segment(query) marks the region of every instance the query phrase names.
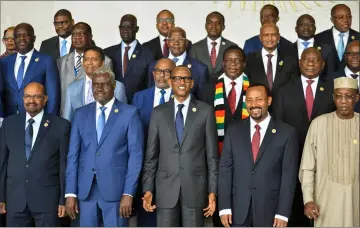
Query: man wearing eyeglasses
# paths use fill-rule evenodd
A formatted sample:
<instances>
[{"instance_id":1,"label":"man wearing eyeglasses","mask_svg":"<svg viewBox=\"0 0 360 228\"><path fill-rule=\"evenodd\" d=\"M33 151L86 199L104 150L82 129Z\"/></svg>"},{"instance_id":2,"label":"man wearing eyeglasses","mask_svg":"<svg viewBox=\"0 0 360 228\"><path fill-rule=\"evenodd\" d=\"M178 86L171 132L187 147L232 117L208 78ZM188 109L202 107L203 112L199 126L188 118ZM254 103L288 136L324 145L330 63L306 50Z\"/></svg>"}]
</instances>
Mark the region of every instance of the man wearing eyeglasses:
<instances>
[{"instance_id":1,"label":"man wearing eyeglasses","mask_svg":"<svg viewBox=\"0 0 360 228\"><path fill-rule=\"evenodd\" d=\"M14 37L14 30L15 26L14 28L13 26L8 28L4 31L4 35L2 39L2 40L6 48L6 50L0 57L1 58L3 58L14 53L16 53L16 47Z\"/></svg>"},{"instance_id":2,"label":"man wearing eyeglasses","mask_svg":"<svg viewBox=\"0 0 360 228\"><path fill-rule=\"evenodd\" d=\"M144 43L143 45L151 51L154 56L155 60L157 60L164 57L168 57L169 53L169 48L166 41L167 38L170 30L174 27L175 27L175 18L172 12L166 9L164 9L158 13L156 20L156 27L159 33L159 36L149 41ZM188 43L187 52L191 49L192 43L188 39Z\"/></svg>"},{"instance_id":3,"label":"man wearing eyeglasses","mask_svg":"<svg viewBox=\"0 0 360 228\"><path fill-rule=\"evenodd\" d=\"M53 21L54 26L57 36L55 36L46 40L42 41L39 52L52 56L56 60L61 57L73 51L71 35L72 26L74 25L74 21L70 12L66 9L62 9L57 11L54 17L54 23Z\"/></svg>"},{"instance_id":4,"label":"man wearing eyeglasses","mask_svg":"<svg viewBox=\"0 0 360 228\"><path fill-rule=\"evenodd\" d=\"M347 44L354 40L360 40L360 32L351 29L352 21L351 9L347 5L343 4L336 4L331 10L331 22L333 23L333 27L320 33L315 35L315 39L319 42L320 45L325 44L332 46L332 50L329 54L328 66L332 66L331 73L336 72L346 66L345 61L344 54Z\"/></svg>"},{"instance_id":5,"label":"man wearing eyeglasses","mask_svg":"<svg viewBox=\"0 0 360 228\"><path fill-rule=\"evenodd\" d=\"M172 72L168 82L174 92L174 99L163 105L158 106L153 110L150 121L149 132L142 179L144 198L143 208L149 212L157 211L157 227L178 227L182 217L182 226L187 227L204 227L204 217L212 216L216 208L216 202L215 195L217 191L218 169L217 138L215 117L212 106L195 99L190 93L191 88L195 85L189 69L185 66L177 66ZM154 206L153 199L156 194L156 203Z\"/></svg>"}]
</instances>

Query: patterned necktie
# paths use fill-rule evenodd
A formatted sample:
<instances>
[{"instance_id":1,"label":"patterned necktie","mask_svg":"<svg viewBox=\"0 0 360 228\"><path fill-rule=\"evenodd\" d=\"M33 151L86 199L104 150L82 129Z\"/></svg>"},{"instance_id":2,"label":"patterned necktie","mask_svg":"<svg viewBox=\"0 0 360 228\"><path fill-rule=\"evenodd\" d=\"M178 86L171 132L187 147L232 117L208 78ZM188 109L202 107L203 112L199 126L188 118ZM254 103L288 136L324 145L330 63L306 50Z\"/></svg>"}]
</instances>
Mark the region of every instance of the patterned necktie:
<instances>
[{"instance_id":1,"label":"patterned necktie","mask_svg":"<svg viewBox=\"0 0 360 228\"><path fill-rule=\"evenodd\" d=\"M179 59L176 57L172 59L176 65L176 63L177 63Z\"/></svg>"},{"instance_id":2,"label":"patterned necktie","mask_svg":"<svg viewBox=\"0 0 360 228\"><path fill-rule=\"evenodd\" d=\"M255 162L259 152L260 146L260 129L261 129L259 125L257 124L256 123L255 128L256 130L252 138L252 143L251 141L252 147L253 158L254 162Z\"/></svg>"},{"instance_id":3,"label":"patterned necktie","mask_svg":"<svg viewBox=\"0 0 360 228\"><path fill-rule=\"evenodd\" d=\"M25 58L26 60L27 56L20 56L21 60L21 62L20 66L18 70L17 77L17 84L19 89L20 89L22 84L25 71Z\"/></svg>"},{"instance_id":4,"label":"patterned necktie","mask_svg":"<svg viewBox=\"0 0 360 228\"><path fill-rule=\"evenodd\" d=\"M266 55L268 58L267 68L267 72L266 74L270 90L272 90L273 78L273 71L271 59L273 56L272 54L268 54Z\"/></svg>"},{"instance_id":5,"label":"patterned necktie","mask_svg":"<svg viewBox=\"0 0 360 228\"><path fill-rule=\"evenodd\" d=\"M166 39L164 39L163 50L163 57L168 57L169 53L169 49L167 43L166 44Z\"/></svg>"},{"instance_id":6,"label":"patterned necktie","mask_svg":"<svg viewBox=\"0 0 360 228\"><path fill-rule=\"evenodd\" d=\"M234 114L236 107L235 109L236 105L236 92L235 88L236 82L232 81L231 83L232 87L228 95L228 100L231 112L233 113L231 114Z\"/></svg>"},{"instance_id":7,"label":"patterned necktie","mask_svg":"<svg viewBox=\"0 0 360 228\"><path fill-rule=\"evenodd\" d=\"M94 101L92 89L92 80L89 80L88 83L88 89L87 93L86 102L84 103L88 104L93 102Z\"/></svg>"},{"instance_id":8,"label":"patterned necktie","mask_svg":"<svg viewBox=\"0 0 360 228\"><path fill-rule=\"evenodd\" d=\"M306 88L306 105L308 116L309 121L311 118L312 111L313 107L314 99L313 92L311 86L311 84L315 81L311 80L306 80L306 81L308 84Z\"/></svg>"},{"instance_id":9,"label":"patterned necktie","mask_svg":"<svg viewBox=\"0 0 360 228\"><path fill-rule=\"evenodd\" d=\"M77 77L81 67L82 67L81 58L82 60L82 55L78 55L77 58L77 60L75 68L75 77Z\"/></svg>"},{"instance_id":10,"label":"patterned necktie","mask_svg":"<svg viewBox=\"0 0 360 228\"><path fill-rule=\"evenodd\" d=\"M29 159L31 152L33 137L33 123L35 122L34 119L30 118L28 121L28 125L25 131L25 151L27 160L29 160Z\"/></svg>"},{"instance_id":11,"label":"patterned necktie","mask_svg":"<svg viewBox=\"0 0 360 228\"><path fill-rule=\"evenodd\" d=\"M97 138L99 144L101 137L105 124L105 112L106 108L105 106L101 106L100 108L101 112L98 118L97 134Z\"/></svg>"},{"instance_id":12,"label":"patterned necktie","mask_svg":"<svg viewBox=\"0 0 360 228\"><path fill-rule=\"evenodd\" d=\"M358 79L356 78L360 75L356 74L351 74L351 75L353 79Z\"/></svg>"},{"instance_id":13,"label":"patterned necktie","mask_svg":"<svg viewBox=\"0 0 360 228\"><path fill-rule=\"evenodd\" d=\"M210 59L211 57L211 63L213 68L215 68L217 55L215 46L218 44L215 42L210 43L212 44L211 54Z\"/></svg>"},{"instance_id":14,"label":"patterned necktie","mask_svg":"<svg viewBox=\"0 0 360 228\"><path fill-rule=\"evenodd\" d=\"M343 38L345 34L343 33L339 33L339 38L340 36L339 42L337 48L338 46L337 50L339 59L341 62L343 57L344 51L344 43Z\"/></svg>"},{"instance_id":15,"label":"patterned necktie","mask_svg":"<svg viewBox=\"0 0 360 228\"><path fill-rule=\"evenodd\" d=\"M161 96L159 104L160 105L165 103L165 96L163 95L167 92L163 89L161 91L160 89Z\"/></svg>"},{"instance_id":16,"label":"patterned necktie","mask_svg":"<svg viewBox=\"0 0 360 228\"><path fill-rule=\"evenodd\" d=\"M182 108L184 107L184 104L178 104L178 110L176 115L175 124L177 136L178 141L179 145L181 145L183 132L184 128L184 120L182 112Z\"/></svg>"},{"instance_id":17,"label":"patterned necktie","mask_svg":"<svg viewBox=\"0 0 360 228\"><path fill-rule=\"evenodd\" d=\"M304 47L304 50L308 48L308 45L311 43L307 41L306 41L302 42L302 43Z\"/></svg>"},{"instance_id":18,"label":"patterned necktie","mask_svg":"<svg viewBox=\"0 0 360 228\"><path fill-rule=\"evenodd\" d=\"M61 57L67 54L67 46L66 48L67 41L65 40L63 40L61 46L62 44L61 48L60 57Z\"/></svg>"},{"instance_id":19,"label":"patterned necktie","mask_svg":"<svg viewBox=\"0 0 360 228\"><path fill-rule=\"evenodd\" d=\"M124 77L127 70L129 58L128 56L128 52L130 48L130 46L126 46L125 49L123 60L123 77Z\"/></svg>"}]
</instances>

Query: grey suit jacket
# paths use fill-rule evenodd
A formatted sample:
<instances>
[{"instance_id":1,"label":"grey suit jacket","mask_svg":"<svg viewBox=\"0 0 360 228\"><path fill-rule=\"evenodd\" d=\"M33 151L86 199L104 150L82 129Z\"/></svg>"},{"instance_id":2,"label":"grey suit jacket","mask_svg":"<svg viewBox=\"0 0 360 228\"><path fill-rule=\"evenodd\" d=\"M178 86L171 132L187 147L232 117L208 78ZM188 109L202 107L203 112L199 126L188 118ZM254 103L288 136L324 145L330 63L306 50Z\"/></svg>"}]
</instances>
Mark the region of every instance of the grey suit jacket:
<instances>
[{"instance_id":1,"label":"grey suit jacket","mask_svg":"<svg viewBox=\"0 0 360 228\"><path fill-rule=\"evenodd\" d=\"M217 55L216 64L214 69L212 66L210 56L209 54L211 50L208 50L207 40L207 36L205 39L199 41L192 45L192 47L190 51L190 57L195 58L208 66L209 73L210 77L211 80L215 79L220 76L223 72L223 55L225 50L229 47L237 44L234 43L222 37L221 39L221 43L216 45L220 45L219 52Z\"/></svg>"},{"instance_id":2,"label":"grey suit jacket","mask_svg":"<svg viewBox=\"0 0 360 228\"><path fill-rule=\"evenodd\" d=\"M153 110L150 122L149 128L142 183L143 183L143 192L149 191L154 193L155 189L156 195L157 207L162 208L173 208L178 201L181 187L181 193L183 197L183 202L190 208L201 208L207 206L208 200L208 193L217 193L218 167L219 159L217 149L217 138L215 118L213 108L207 104L191 98L185 122L182 144L178 144L175 128L175 112L174 101L172 100L165 104L158 106Z\"/></svg>"},{"instance_id":3,"label":"grey suit jacket","mask_svg":"<svg viewBox=\"0 0 360 228\"><path fill-rule=\"evenodd\" d=\"M60 115L62 115L65 104L67 86L72 82L85 77L85 72L83 68L81 67L79 71L77 76L75 78L75 70L74 72L75 65L75 61L74 57L76 52L72 52L62 57L57 60L57 64L59 72L60 79L61 85L61 100ZM105 66L110 67L111 67L112 70L112 63L111 59L106 56L105 57Z\"/></svg>"}]
</instances>

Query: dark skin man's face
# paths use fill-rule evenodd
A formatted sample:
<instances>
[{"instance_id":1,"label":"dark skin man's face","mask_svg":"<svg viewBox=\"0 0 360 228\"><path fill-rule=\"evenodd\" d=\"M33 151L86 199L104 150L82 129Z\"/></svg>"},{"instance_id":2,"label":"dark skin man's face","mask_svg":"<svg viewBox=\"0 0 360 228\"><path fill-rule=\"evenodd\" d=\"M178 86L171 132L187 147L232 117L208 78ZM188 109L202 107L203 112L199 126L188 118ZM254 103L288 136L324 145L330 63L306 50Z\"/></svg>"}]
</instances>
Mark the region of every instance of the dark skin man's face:
<instances>
[{"instance_id":1,"label":"dark skin man's face","mask_svg":"<svg viewBox=\"0 0 360 228\"><path fill-rule=\"evenodd\" d=\"M128 44L132 43L136 38L136 33L138 32L139 28L136 23L134 19L130 18L123 18L121 21L119 26L120 34L122 41Z\"/></svg>"},{"instance_id":2,"label":"dark skin man's face","mask_svg":"<svg viewBox=\"0 0 360 228\"><path fill-rule=\"evenodd\" d=\"M174 21L174 19L169 12L165 11L158 15L157 20L156 27L158 31L162 36L167 37L170 30L175 26Z\"/></svg>"},{"instance_id":3,"label":"dark skin man's face","mask_svg":"<svg viewBox=\"0 0 360 228\"><path fill-rule=\"evenodd\" d=\"M168 59L163 59L158 61L152 73L153 73L154 80L156 87L161 89L165 89L169 88L169 84L168 83L171 73L175 66L175 64L172 60Z\"/></svg>"},{"instance_id":4,"label":"dark skin man's face","mask_svg":"<svg viewBox=\"0 0 360 228\"><path fill-rule=\"evenodd\" d=\"M245 67L245 61L244 57L240 51L238 50L231 50L227 52L226 53L223 61L224 71L225 75L232 80L234 80L240 76L243 72Z\"/></svg>"},{"instance_id":5,"label":"dark skin man's face","mask_svg":"<svg viewBox=\"0 0 360 228\"><path fill-rule=\"evenodd\" d=\"M220 15L216 14L210 14L206 19L205 29L206 29L208 36L210 39L215 40L221 36L222 34L222 32L225 28L224 23Z\"/></svg>"},{"instance_id":6,"label":"dark skin man's face","mask_svg":"<svg viewBox=\"0 0 360 228\"><path fill-rule=\"evenodd\" d=\"M334 15L332 15L331 20L335 28L336 29L340 32L347 32L351 27L352 21L352 17L351 12L349 8L345 6L338 6L335 10Z\"/></svg>"},{"instance_id":7,"label":"dark skin man's face","mask_svg":"<svg viewBox=\"0 0 360 228\"><path fill-rule=\"evenodd\" d=\"M268 109L268 108L271 104L272 100L272 98L267 96L265 88L262 86L256 86L254 87L248 88L246 92L246 106L247 110L250 115L255 121L259 123L267 117Z\"/></svg>"},{"instance_id":8,"label":"dark skin man's face","mask_svg":"<svg viewBox=\"0 0 360 228\"><path fill-rule=\"evenodd\" d=\"M318 77L320 73L324 67L325 63L322 58L320 52L319 52L315 49L311 48L303 52L300 60L299 61L300 70L301 74L305 76L307 78L312 79Z\"/></svg>"},{"instance_id":9,"label":"dark skin man's face","mask_svg":"<svg viewBox=\"0 0 360 228\"><path fill-rule=\"evenodd\" d=\"M174 69L171 75L171 77L175 77L176 78L171 78L167 81L171 87L176 98L184 99L184 100L189 96L190 92L190 91L194 85L194 81L185 79L186 78L190 79L191 77L189 70L182 68L177 68L175 69ZM184 77L184 79L180 79L180 77Z\"/></svg>"},{"instance_id":10,"label":"dark skin man's face","mask_svg":"<svg viewBox=\"0 0 360 228\"><path fill-rule=\"evenodd\" d=\"M37 83L31 83L25 88L24 93L24 97L23 97L25 109L28 114L32 117L36 116L43 109L46 104L48 100L48 98L44 93L44 87L40 85Z\"/></svg>"},{"instance_id":11,"label":"dark skin man's face","mask_svg":"<svg viewBox=\"0 0 360 228\"><path fill-rule=\"evenodd\" d=\"M57 16L56 18L55 16L54 26L57 34L61 37L65 39L66 38L71 35L72 26L74 25L74 20L71 20L69 17L65 16Z\"/></svg>"},{"instance_id":12,"label":"dark skin man's face","mask_svg":"<svg viewBox=\"0 0 360 228\"><path fill-rule=\"evenodd\" d=\"M35 40L37 38L32 33L30 27L27 26L27 25L17 26L14 32L15 42L19 53L24 54L28 53L29 51L33 49Z\"/></svg>"},{"instance_id":13,"label":"dark skin man's face","mask_svg":"<svg viewBox=\"0 0 360 228\"><path fill-rule=\"evenodd\" d=\"M115 82L113 82L108 74L98 74L100 75L95 75L92 79L92 86L94 99L102 105L104 105L108 103L114 96L115 84Z\"/></svg>"},{"instance_id":14,"label":"dark skin man's face","mask_svg":"<svg viewBox=\"0 0 360 228\"><path fill-rule=\"evenodd\" d=\"M336 112L339 118L344 119L348 119L353 117L354 111L354 106L358 100L359 99L359 95L356 91L355 89L341 88L334 90L334 100L337 110Z\"/></svg>"},{"instance_id":15,"label":"dark skin man's face","mask_svg":"<svg viewBox=\"0 0 360 228\"><path fill-rule=\"evenodd\" d=\"M87 31L86 27L80 24L81 25L76 25L72 30L72 46L77 50L83 50L90 44L92 37L92 35Z\"/></svg>"},{"instance_id":16,"label":"dark skin man's face","mask_svg":"<svg viewBox=\"0 0 360 228\"><path fill-rule=\"evenodd\" d=\"M169 48L171 52L175 57L178 56L182 55L186 50L187 46L187 41L185 37L183 36L181 32L172 32L170 37L168 37L167 43Z\"/></svg>"},{"instance_id":17,"label":"dark skin man's face","mask_svg":"<svg viewBox=\"0 0 360 228\"><path fill-rule=\"evenodd\" d=\"M280 39L280 35L276 28L272 26L266 26L261 30L260 37L261 42L263 45L264 49L268 51L272 51L275 50Z\"/></svg>"},{"instance_id":18,"label":"dark skin man's face","mask_svg":"<svg viewBox=\"0 0 360 228\"><path fill-rule=\"evenodd\" d=\"M305 17L300 18L296 27L295 30L298 35L299 38L303 40L308 40L314 37L316 29L315 22L312 18L304 16Z\"/></svg>"},{"instance_id":19,"label":"dark skin man's face","mask_svg":"<svg viewBox=\"0 0 360 228\"><path fill-rule=\"evenodd\" d=\"M266 23L272 23L276 24L279 19L277 14L275 10L271 8L264 8L261 12L260 17L261 25L264 25Z\"/></svg>"},{"instance_id":20,"label":"dark skin man's face","mask_svg":"<svg viewBox=\"0 0 360 228\"><path fill-rule=\"evenodd\" d=\"M356 73L360 71L360 42L354 42L349 45L348 46L345 53L345 57L346 63L348 67L352 72Z\"/></svg>"},{"instance_id":21,"label":"dark skin man's face","mask_svg":"<svg viewBox=\"0 0 360 228\"><path fill-rule=\"evenodd\" d=\"M101 60L100 53L96 52L98 51L89 50L85 52L83 58L83 67L85 71L87 76L91 77L94 72L101 67L104 66L104 62L105 61Z\"/></svg>"}]
</instances>

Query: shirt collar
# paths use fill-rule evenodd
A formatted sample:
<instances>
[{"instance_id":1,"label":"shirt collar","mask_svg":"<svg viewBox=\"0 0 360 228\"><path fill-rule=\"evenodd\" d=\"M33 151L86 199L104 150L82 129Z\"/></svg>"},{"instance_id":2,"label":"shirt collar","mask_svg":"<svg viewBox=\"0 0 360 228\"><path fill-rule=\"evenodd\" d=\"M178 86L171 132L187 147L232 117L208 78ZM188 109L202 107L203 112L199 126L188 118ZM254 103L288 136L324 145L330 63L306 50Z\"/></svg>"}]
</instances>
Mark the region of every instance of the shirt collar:
<instances>
[{"instance_id":1,"label":"shirt collar","mask_svg":"<svg viewBox=\"0 0 360 228\"><path fill-rule=\"evenodd\" d=\"M255 122L255 120L250 117L250 123L251 129L255 128L255 125L257 124L261 127L259 128L264 130L267 129L267 125L268 126L271 119L271 117L269 113L267 113L267 117L262 121L259 123Z\"/></svg>"},{"instance_id":2,"label":"shirt collar","mask_svg":"<svg viewBox=\"0 0 360 228\"><path fill-rule=\"evenodd\" d=\"M115 101L115 97L113 97L109 102L104 105L106 108L106 110L111 110L112 107ZM96 100L96 110L98 110L102 105L98 102Z\"/></svg>"},{"instance_id":3,"label":"shirt collar","mask_svg":"<svg viewBox=\"0 0 360 228\"><path fill-rule=\"evenodd\" d=\"M27 56L27 59L30 59L34 51L34 48L25 54L19 54L21 53L17 52L17 59L21 57L22 56Z\"/></svg>"},{"instance_id":4,"label":"shirt collar","mask_svg":"<svg viewBox=\"0 0 360 228\"><path fill-rule=\"evenodd\" d=\"M184 51L184 53L179 56L176 57L177 59L178 57L178 62L182 62L181 63L185 60L186 56L186 51ZM168 57L168 58L172 60L174 57L175 59L175 56L172 55L171 50Z\"/></svg>"},{"instance_id":5,"label":"shirt collar","mask_svg":"<svg viewBox=\"0 0 360 228\"><path fill-rule=\"evenodd\" d=\"M160 41L164 42L165 41L163 40L168 38L162 35L160 33L159 36Z\"/></svg>"},{"instance_id":6,"label":"shirt collar","mask_svg":"<svg viewBox=\"0 0 360 228\"><path fill-rule=\"evenodd\" d=\"M182 103L181 103L174 97L175 108L176 107L178 106L178 104L182 104L185 106L183 107L188 107L191 99L191 94L189 94L188 98Z\"/></svg>"},{"instance_id":7,"label":"shirt collar","mask_svg":"<svg viewBox=\"0 0 360 228\"><path fill-rule=\"evenodd\" d=\"M66 38L65 39L59 36L59 43L62 44L63 40L66 40L68 45L69 42L70 44L72 40L72 36L71 35Z\"/></svg>"},{"instance_id":8,"label":"shirt collar","mask_svg":"<svg viewBox=\"0 0 360 228\"><path fill-rule=\"evenodd\" d=\"M40 124L40 123L42 119L44 114L44 110L43 110L35 116L33 117L31 117L29 113L26 112L26 122L27 124L28 120L32 118L35 122L36 123Z\"/></svg>"},{"instance_id":9,"label":"shirt collar","mask_svg":"<svg viewBox=\"0 0 360 228\"><path fill-rule=\"evenodd\" d=\"M91 81L90 77L86 75L85 80L86 85L89 81Z\"/></svg>"},{"instance_id":10,"label":"shirt collar","mask_svg":"<svg viewBox=\"0 0 360 228\"><path fill-rule=\"evenodd\" d=\"M307 80L311 80L305 77L306 76L301 75L301 79L303 84L307 84ZM318 83L319 77L318 75L316 78L310 79L312 80L316 83Z\"/></svg>"},{"instance_id":11,"label":"shirt collar","mask_svg":"<svg viewBox=\"0 0 360 228\"><path fill-rule=\"evenodd\" d=\"M264 49L266 48L262 48L262 51L261 51L263 59L265 57L267 57L267 54L272 54L274 58L276 55L277 57L278 52L277 48L271 53L269 53L269 52Z\"/></svg>"},{"instance_id":12,"label":"shirt collar","mask_svg":"<svg viewBox=\"0 0 360 228\"><path fill-rule=\"evenodd\" d=\"M137 40L135 39L133 42L128 45L128 46L130 46L130 49L135 49L135 48L137 44ZM124 44L126 43L122 41L121 44L121 49L124 50L125 50L125 48L127 45L128 44Z\"/></svg>"},{"instance_id":13,"label":"shirt collar","mask_svg":"<svg viewBox=\"0 0 360 228\"><path fill-rule=\"evenodd\" d=\"M161 94L160 91L163 90L159 88L155 86L155 94ZM164 94L170 94L172 90L170 86L169 88L165 89L163 89L167 92Z\"/></svg>"},{"instance_id":14,"label":"shirt collar","mask_svg":"<svg viewBox=\"0 0 360 228\"><path fill-rule=\"evenodd\" d=\"M304 45L301 43L305 42L309 42L310 44L314 44L314 37L306 41L302 39L298 38L297 42L298 46Z\"/></svg>"},{"instance_id":15,"label":"shirt collar","mask_svg":"<svg viewBox=\"0 0 360 228\"><path fill-rule=\"evenodd\" d=\"M243 77L244 73L242 73L239 77L234 80L232 80L225 75L225 72L224 75L224 82L226 85L230 85L232 81L236 82L236 85L242 85L243 81Z\"/></svg>"},{"instance_id":16,"label":"shirt collar","mask_svg":"<svg viewBox=\"0 0 360 228\"><path fill-rule=\"evenodd\" d=\"M360 75L360 71L355 73L353 72L346 66L344 72L345 70L345 75L342 76L352 75L350 74L355 74Z\"/></svg>"},{"instance_id":17,"label":"shirt collar","mask_svg":"<svg viewBox=\"0 0 360 228\"><path fill-rule=\"evenodd\" d=\"M211 40L208 36L207 38L207 42L209 46L212 46L212 42L216 42L217 43L215 47L219 46L221 42L221 37L222 39L221 35L220 37L213 41L214 40Z\"/></svg>"},{"instance_id":18,"label":"shirt collar","mask_svg":"<svg viewBox=\"0 0 360 228\"><path fill-rule=\"evenodd\" d=\"M334 26L332 30L334 36L339 37L340 31L338 31ZM346 37L347 36L349 35L349 29L348 31L343 33Z\"/></svg>"}]
</instances>

